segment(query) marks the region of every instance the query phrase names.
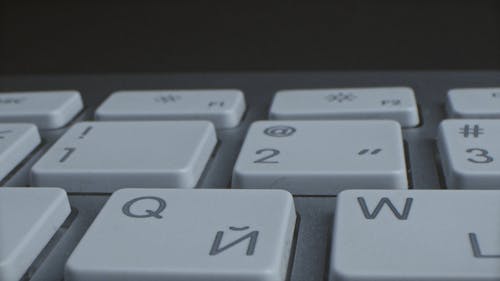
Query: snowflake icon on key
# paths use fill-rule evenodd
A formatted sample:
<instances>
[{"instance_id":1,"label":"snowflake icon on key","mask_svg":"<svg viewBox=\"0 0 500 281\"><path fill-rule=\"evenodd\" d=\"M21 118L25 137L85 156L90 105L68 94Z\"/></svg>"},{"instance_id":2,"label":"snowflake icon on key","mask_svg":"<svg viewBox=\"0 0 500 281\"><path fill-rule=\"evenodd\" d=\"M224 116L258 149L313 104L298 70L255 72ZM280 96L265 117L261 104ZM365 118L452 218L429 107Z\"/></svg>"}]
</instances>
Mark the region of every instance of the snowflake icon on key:
<instances>
[{"instance_id":1,"label":"snowflake icon on key","mask_svg":"<svg viewBox=\"0 0 500 281\"><path fill-rule=\"evenodd\" d=\"M354 94L350 93L339 92L339 93L327 95L325 98L328 102L334 102L341 103L345 101L352 101L357 98L356 97Z\"/></svg>"},{"instance_id":2,"label":"snowflake icon on key","mask_svg":"<svg viewBox=\"0 0 500 281\"><path fill-rule=\"evenodd\" d=\"M177 95L174 95L171 94L167 95L162 95L155 98L155 102L160 103L166 104L171 103L175 103L181 100L181 96Z\"/></svg>"}]
</instances>

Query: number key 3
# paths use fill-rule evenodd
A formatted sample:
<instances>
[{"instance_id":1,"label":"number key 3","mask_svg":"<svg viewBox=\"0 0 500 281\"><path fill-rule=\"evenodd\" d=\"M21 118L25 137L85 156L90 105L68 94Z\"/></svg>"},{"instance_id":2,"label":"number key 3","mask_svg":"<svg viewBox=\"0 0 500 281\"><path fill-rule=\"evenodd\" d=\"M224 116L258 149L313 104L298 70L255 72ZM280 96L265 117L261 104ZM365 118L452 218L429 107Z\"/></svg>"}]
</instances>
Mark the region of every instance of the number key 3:
<instances>
[{"instance_id":1,"label":"number key 3","mask_svg":"<svg viewBox=\"0 0 500 281\"><path fill-rule=\"evenodd\" d=\"M451 188L474 189L500 189L500 174L498 173L500 166L495 156L500 154L500 148L498 144L500 141L500 123L498 120L478 119L454 119L443 121L440 125L438 136L438 146L447 187Z\"/></svg>"},{"instance_id":2,"label":"number key 3","mask_svg":"<svg viewBox=\"0 0 500 281\"><path fill-rule=\"evenodd\" d=\"M467 158L467 160L473 163L480 164L484 164L488 163L493 162L494 159L487 153L489 153L488 150L480 148L470 148L465 151L468 153L476 153L473 158Z\"/></svg>"}]
</instances>

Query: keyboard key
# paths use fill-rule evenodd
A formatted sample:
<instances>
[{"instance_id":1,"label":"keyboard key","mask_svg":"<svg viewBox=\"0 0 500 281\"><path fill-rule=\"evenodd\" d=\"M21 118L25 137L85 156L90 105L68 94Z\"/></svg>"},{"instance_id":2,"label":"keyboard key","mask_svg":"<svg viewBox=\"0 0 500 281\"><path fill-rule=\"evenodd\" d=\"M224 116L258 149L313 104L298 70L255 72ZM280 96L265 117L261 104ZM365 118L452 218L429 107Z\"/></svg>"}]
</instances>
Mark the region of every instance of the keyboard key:
<instances>
[{"instance_id":1,"label":"keyboard key","mask_svg":"<svg viewBox=\"0 0 500 281\"><path fill-rule=\"evenodd\" d=\"M173 188L191 188L195 187L217 142L215 130L212 124L206 121L139 121L135 122L84 122L76 124L65 133L33 167L31 173L32 184L36 186L60 186L71 192L111 192L119 188L130 187Z\"/></svg>"},{"instance_id":2,"label":"keyboard key","mask_svg":"<svg viewBox=\"0 0 500 281\"><path fill-rule=\"evenodd\" d=\"M500 189L500 151L500 120L474 119L455 119L453 120L445 120L440 124L438 136L438 145L442 163L446 183L448 188L483 189Z\"/></svg>"},{"instance_id":3,"label":"keyboard key","mask_svg":"<svg viewBox=\"0 0 500 281\"><path fill-rule=\"evenodd\" d=\"M380 280L389 281L447 281L452 280L473 281L500 280L500 221L497 216L500 212L500 191L463 190L459 191L433 190L391 191L377 190L351 190L339 194L335 214L330 272L333 280L352 281Z\"/></svg>"},{"instance_id":4,"label":"keyboard key","mask_svg":"<svg viewBox=\"0 0 500 281\"><path fill-rule=\"evenodd\" d=\"M385 188L403 189L408 187L403 144L400 125L396 122L387 120L367 120L365 121L265 121L255 122L250 128L234 169L232 186L236 188L273 188L284 189L296 194L335 194L344 189L353 188Z\"/></svg>"},{"instance_id":5,"label":"keyboard key","mask_svg":"<svg viewBox=\"0 0 500 281\"><path fill-rule=\"evenodd\" d=\"M66 194L62 189L54 188L8 188L0 187L0 280L5 281L19 281L36 258L51 239L70 213L70 206Z\"/></svg>"},{"instance_id":6,"label":"keyboard key","mask_svg":"<svg viewBox=\"0 0 500 281\"><path fill-rule=\"evenodd\" d=\"M207 120L213 122L217 128L230 128L238 125L245 110L245 100L242 92L238 90L145 90L143 91L121 91L113 94L96 110L96 119L101 120Z\"/></svg>"},{"instance_id":7,"label":"keyboard key","mask_svg":"<svg viewBox=\"0 0 500 281\"><path fill-rule=\"evenodd\" d=\"M53 129L62 127L69 123L83 108L83 103L79 92L75 91L46 91L42 92L12 92L0 94L0 122L10 122L33 123L40 129Z\"/></svg>"},{"instance_id":8,"label":"keyboard key","mask_svg":"<svg viewBox=\"0 0 500 281\"><path fill-rule=\"evenodd\" d=\"M268 190L226 190L204 189L198 190L126 189L115 192L106 204L68 260L65 272L65 281L137 281L183 280L198 281L210 280L225 281L285 281L296 219L292 196L288 192Z\"/></svg>"},{"instance_id":9,"label":"keyboard key","mask_svg":"<svg viewBox=\"0 0 500 281\"><path fill-rule=\"evenodd\" d=\"M389 87L385 88L361 88L327 89L289 90L280 91L275 95L270 112L270 118L284 120L311 119L389 119L397 121L404 127L413 127L419 125L419 118L418 111L413 90L411 88L399 87Z\"/></svg>"},{"instance_id":10,"label":"keyboard key","mask_svg":"<svg viewBox=\"0 0 500 281\"><path fill-rule=\"evenodd\" d=\"M454 89L449 91L447 97L447 109L449 117L464 118L500 118L500 88L468 88L466 89Z\"/></svg>"},{"instance_id":11,"label":"keyboard key","mask_svg":"<svg viewBox=\"0 0 500 281\"><path fill-rule=\"evenodd\" d=\"M41 142L38 131L35 125L29 124L12 123L10 124L2 123L0 126L0 180L4 179L7 175L27 157Z\"/></svg>"}]
</instances>

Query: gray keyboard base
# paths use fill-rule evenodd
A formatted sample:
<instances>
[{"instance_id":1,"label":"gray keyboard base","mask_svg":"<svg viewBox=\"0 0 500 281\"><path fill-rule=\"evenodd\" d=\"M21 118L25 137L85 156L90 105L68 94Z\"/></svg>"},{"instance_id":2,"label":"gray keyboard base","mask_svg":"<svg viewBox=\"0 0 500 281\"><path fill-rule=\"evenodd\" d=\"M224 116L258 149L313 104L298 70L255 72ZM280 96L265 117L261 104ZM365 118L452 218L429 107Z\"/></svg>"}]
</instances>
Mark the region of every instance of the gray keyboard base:
<instances>
[{"instance_id":1,"label":"gray keyboard base","mask_svg":"<svg viewBox=\"0 0 500 281\"><path fill-rule=\"evenodd\" d=\"M87 108L75 121L89 119L95 109L112 91L130 89L187 89L232 88L241 89L245 94L248 107L242 123L237 128L218 131L219 144L198 186L203 187L215 186L220 187L229 187L232 169L248 127L252 121L266 119L272 97L276 91L284 89L392 86L411 86L415 91L422 121L419 127L402 130L405 141L411 189L444 188L435 141L437 133L437 126L445 117L444 105L446 92L451 88L468 87L491 87L500 85L500 72L329 72L311 73L257 73L181 74L119 75L45 76L0 77L0 91L75 89L81 91ZM294 281L319 280L327 280L333 211L335 206L335 196L295 196L296 208L300 218L290 280ZM63 268L67 258L107 199L106 195L92 195L70 194L70 199L73 210L72 215L40 256L26 276L24 280L41 281L63 280ZM44 143L29 161L24 161L2 186L26 184L26 173L30 164L36 160L65 129L40 132L44 138Z\"/></svg>"}]
</instances>

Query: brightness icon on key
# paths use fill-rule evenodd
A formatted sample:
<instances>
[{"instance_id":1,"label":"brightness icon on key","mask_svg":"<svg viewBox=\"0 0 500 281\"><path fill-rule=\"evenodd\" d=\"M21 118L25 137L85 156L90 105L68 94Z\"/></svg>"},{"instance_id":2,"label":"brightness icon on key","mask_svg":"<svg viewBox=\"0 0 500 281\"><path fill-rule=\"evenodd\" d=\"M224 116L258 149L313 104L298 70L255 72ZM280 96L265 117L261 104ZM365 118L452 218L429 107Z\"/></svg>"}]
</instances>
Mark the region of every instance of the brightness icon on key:
<instances>
[{"instance_id":1,"label":"brightness icon on key","mask_svg":"<svg viewBox=\"0 0 500 281\"><path fill-rule=\"evenodd\" d=\"M169 103L175 103L181 100L181 96L177 95L173 95L169 94L170 95L165 95L159 96L154 99L156 101L154 102L166 104Z\"/></svg>"},{"instance_id":2,"label":"brightness icon on key","mask_svg":"<svg viewBox=\"0 0 500 281\"><path fill-rule=\"evenodd\" d=\"M336 102L341 103L345 101L352 101L357 98L356 97L354 94L350 93L346 93L340 92L341 93L331 94L326 96L325 99L329 102Z\"/></svg>"}]
</instances>

